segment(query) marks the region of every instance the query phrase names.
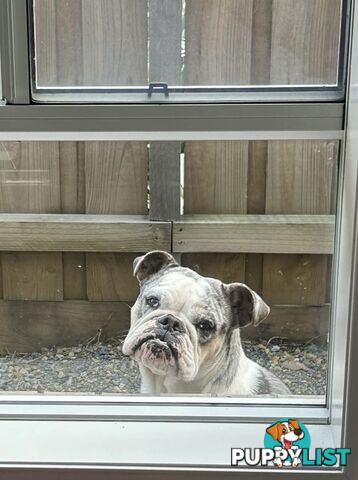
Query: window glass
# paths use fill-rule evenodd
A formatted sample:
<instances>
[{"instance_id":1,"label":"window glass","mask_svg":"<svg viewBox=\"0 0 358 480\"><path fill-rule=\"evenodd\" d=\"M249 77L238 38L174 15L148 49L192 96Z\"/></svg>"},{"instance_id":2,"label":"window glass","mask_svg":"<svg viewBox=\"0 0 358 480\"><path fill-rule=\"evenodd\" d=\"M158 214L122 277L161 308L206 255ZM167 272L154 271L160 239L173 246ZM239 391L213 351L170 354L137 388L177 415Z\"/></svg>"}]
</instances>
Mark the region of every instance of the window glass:
<instances>
[{"instance_id":1,"label":"window glass","mask_svg":"<svg viewBox=\"0 0 358 480\"><path fill-rule=\"evenodd\" d=\"M339 142L316 140L276 141L184 141L176 151L177 161L181 166L180 192L181 214L174 222L149 220L153 202L166 202L154 180L149 164L166 146L144 142L0 142L0 207L1 217L1 284L0 389L5 391L67 392L139 394L142 375L148 369L164 383L156 393L184 393L226 396L265 394L288 396L285 387L269 390L278 381L252 364L246 364L240 349L240 334L243 350L248 357L277 376L294 395L318 397L324 402L331 295L331 276L335 218ZM133 275L133 260L153 250L168 252L135 261L135 274L142 283L142 292L136 307L131 309L139 294L138 281ZM127 335L132 311L133 321L130 344ZM125 337L127 341L124 351L133 355L124 357L122 350ZM143 331L136 329L140 323L147 325ZM225 284L208 281L207 276ZM152 387L147 385L146 392L153 393Z\"/></svg>"},{"instance_id":2,"label":"window glass","mask_svg":"<svg viewBox=\"0 0 358 480\"><path fill-rule=\"evenodd\" d=\"M222 0L148 0L74 0L70 2L55 0L34 0L32 12L33 24L33 91L35 100L47 99L46 94L66 94L66 100L80 101L72 95L80 93L94 94L117 93L122 100L162 100L235 99L239 93L261 91L267 96L281 91L281 99L293 94L324 89L325 96L339 85L339 59L342 0ZM169 87L168 91L159 88L148 98L148 85L152 82L165 82Z\"/></svg>"}]
</instances>

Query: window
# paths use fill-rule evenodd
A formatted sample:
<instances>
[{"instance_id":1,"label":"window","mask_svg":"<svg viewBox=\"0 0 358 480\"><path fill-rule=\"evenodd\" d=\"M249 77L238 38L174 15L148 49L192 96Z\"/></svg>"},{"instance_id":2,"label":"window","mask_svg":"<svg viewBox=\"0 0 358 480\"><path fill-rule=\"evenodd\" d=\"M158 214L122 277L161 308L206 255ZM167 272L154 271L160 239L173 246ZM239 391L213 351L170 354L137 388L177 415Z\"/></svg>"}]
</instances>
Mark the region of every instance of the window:
<instances>
[{"instance_id":1,"label":"window","mask_svg":"<svg viewBox=\"0 0 358 480\"><path fill-rule=\"evenodd\" d=\"M237 0L214 1L92 0L64 2L48 0L6 1L0 5L2 24L0 41L3 103L0 109L0 317L0 414L7 440L0 458L2 471L42 467L81 477L87 469L118 470L118 475L146 475L148 468L166 476L210 474L225 476L239 471L242 478L256 478L264 467L230 466L230 448L261 448L265 428L279 418L299 419L309 427L313 448L352 448L356 388L351 373L355 359L355 289L357 176L354 90L356 57L347 17L351 12L350 2L333 0L265 1ZM286 387L269 388L275 377L251 373L252 388L237 390L230 355L222 357L235 334L225 336L236 320L245 355L274 374ZM145 316L176 338L190 338L191 345L149 336L122 350L131 312L134 321ZM296 478L353 477L356 460L352 454L347 465L301 467ZM220 359L222 372L211 383L181 379L191 369L216 366ZM160 341L163 354L148 360L141 346ZM267 478L290 477L289 470L265 469ZM352 75L346 96L348 45L352 55ZM180 367L179 360L190 350L193 360ZM139 292L137 279L143 286L138 308L132 308ZM156 282L173 274L168 288ZM148 258L148 251L166 251ZM161 374L173 368L178 376ZM218 295L221 301L210 303Z\"/></svg>"},{"instance_id":2,"label":"window","mask_svg":"<svg viewBox=\"0 0 358 480\"><path fill-rule=\"evenodd\" d=\"M157 0L114 1L98 0L63 2L59 1L35 0L31 8L33 97L37 101L106 101L110 102L157 101L218 101L239 100L244 101L301 99L316 100L320 98L335 99L342 95L343 64L338 54L344 45L345 30L341 28L343 16L347 6L340 0L303 0L297 1L277 0L273 2L242 0L220 2L213 0L183 0L161 2Z\"/></svg>"}]
</instances>

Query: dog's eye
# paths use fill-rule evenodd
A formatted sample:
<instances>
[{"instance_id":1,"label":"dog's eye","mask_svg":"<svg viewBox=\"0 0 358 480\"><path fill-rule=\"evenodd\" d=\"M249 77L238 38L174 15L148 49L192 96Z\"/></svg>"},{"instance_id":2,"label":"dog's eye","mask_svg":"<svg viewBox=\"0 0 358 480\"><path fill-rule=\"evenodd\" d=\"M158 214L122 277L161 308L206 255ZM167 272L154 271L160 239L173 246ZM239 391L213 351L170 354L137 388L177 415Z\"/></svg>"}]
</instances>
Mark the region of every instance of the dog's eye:
<instances>
[{"instance_id":1,"label":"dog's eye","mask_svg":"<svg viewBox=\"0 0 358 480\"><path fill-rule=\"evenodd\" d=\"M148 297L146 300L146 304L152 308L158 308L160 303L158 298L153 296L152 297Z\"/></svg>"},{"instance_id":2,"label":"dog's eye","mask_svg":"<svg viewBox=\"0 0 358 480\"><path fill-rule=\"evenodd\" d=\"M211 322L207 320L200 321L197 325L198 330L203 332L207 332L211 331L214 328Z\"/></svg>"},{"instance_id":3,"label":"dog's eye","mask_svg":"<svg viewBox=\"0 0 358 480\"><path fill-rule=\"evenodd\" d=\"M287 433L287 430L284 428L282 431L283 434Z\"/></svg>"}]
</instances>

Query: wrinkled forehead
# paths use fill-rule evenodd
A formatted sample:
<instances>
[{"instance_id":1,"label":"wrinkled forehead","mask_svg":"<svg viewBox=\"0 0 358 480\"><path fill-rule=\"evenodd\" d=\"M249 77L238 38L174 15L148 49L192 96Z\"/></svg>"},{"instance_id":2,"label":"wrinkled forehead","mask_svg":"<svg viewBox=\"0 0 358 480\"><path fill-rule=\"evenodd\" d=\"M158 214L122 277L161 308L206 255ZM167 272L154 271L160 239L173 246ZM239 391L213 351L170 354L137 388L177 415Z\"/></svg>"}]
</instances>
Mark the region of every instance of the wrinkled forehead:
<instances>
[{"instance_id":1,"label":"wrinkled forehead","mask_svg":"<svg viewBox=\"0 0 358 480\"><path fill-rule=\"evenodd\" d=\"M184 267L170 269L160 272L143 285L142 294L147 295L151 294L160 296L163 300L167 300L174 304L187 304L206 307L210 308L214 303L220 303L224 300L223 295L222 283L217 280L200 276L195 272Z\"/></svg>"}]
</instances>

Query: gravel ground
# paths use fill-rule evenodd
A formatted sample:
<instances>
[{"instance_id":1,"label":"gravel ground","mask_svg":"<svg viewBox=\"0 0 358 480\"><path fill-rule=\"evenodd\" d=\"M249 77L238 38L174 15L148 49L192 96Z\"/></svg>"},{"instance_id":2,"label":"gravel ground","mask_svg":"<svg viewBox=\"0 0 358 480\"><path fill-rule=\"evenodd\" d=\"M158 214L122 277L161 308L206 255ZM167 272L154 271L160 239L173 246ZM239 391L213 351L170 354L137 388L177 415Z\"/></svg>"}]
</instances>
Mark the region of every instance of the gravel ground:
<instances>
[{"instance_id":1,"label":"gravel ground","mask_svg":"<svg viewBox=\"0 0 358 480\"><path fill-rule=\"evenodd\" d=\"M126 394L138 393L140 385L139 374L136 362L122 355L121 350L122 339L112 339L104 343L92 339L86 343L73 347L54 347L50 349L42 348L40 352L28 354L12 354L0 356L0 391L29 391L41 393L56 392L81 392L97 394L119 393ZM284 381L294 394L307 395L321 395L325 394L327 352L326 346L313 344L300 345L285 343L280 338L274 338L270 341L257 341L243 342L246 353L251 358L272 371Z\"/></svg>"}]
</instances>

